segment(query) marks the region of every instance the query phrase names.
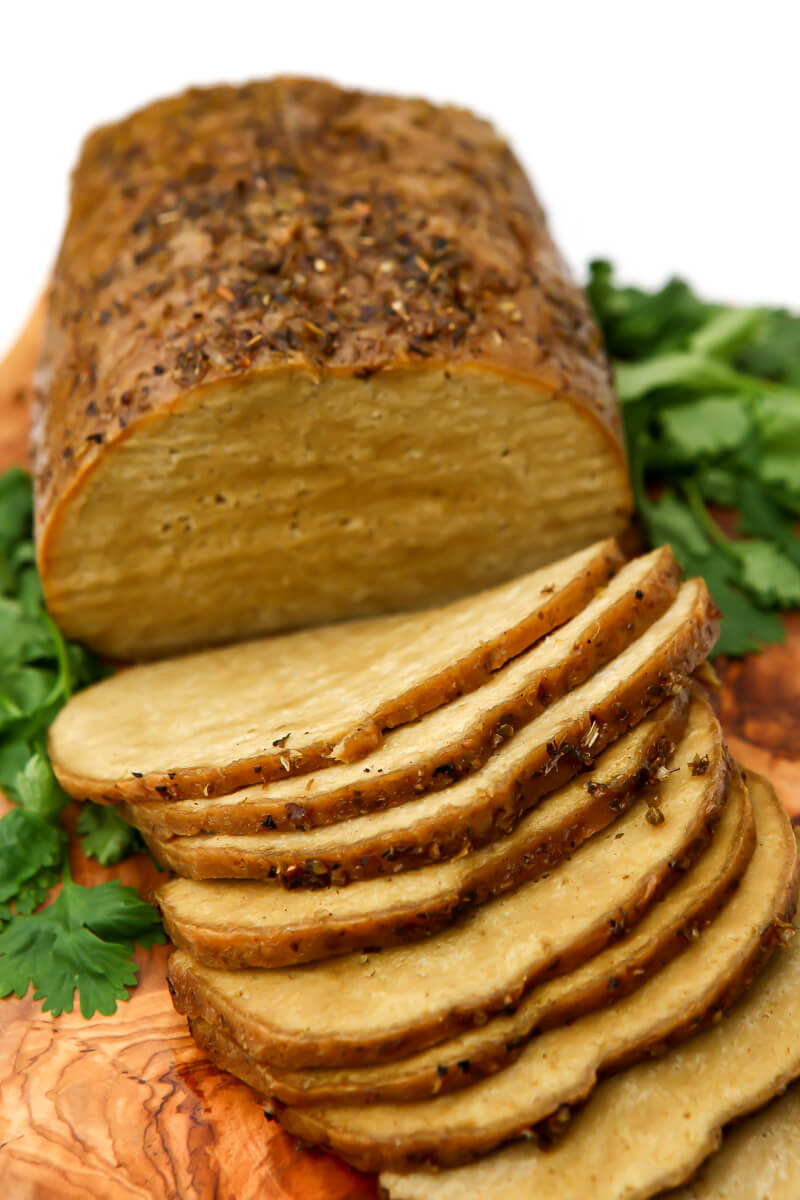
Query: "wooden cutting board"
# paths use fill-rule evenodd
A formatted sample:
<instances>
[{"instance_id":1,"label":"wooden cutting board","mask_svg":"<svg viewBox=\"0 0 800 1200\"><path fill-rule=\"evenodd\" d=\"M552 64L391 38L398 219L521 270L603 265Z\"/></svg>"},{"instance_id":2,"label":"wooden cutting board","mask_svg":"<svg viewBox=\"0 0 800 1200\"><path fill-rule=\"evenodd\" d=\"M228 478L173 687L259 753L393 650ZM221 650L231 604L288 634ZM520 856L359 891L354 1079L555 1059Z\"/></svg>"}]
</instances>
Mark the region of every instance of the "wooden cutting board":
<instances>
[{"instance_id":1,"label":"wooden cutting board","mask_svg":"<svg viewBox=\"0 0 800 1200\"><path fill-rule=\"evenodd\" d=\"M166 948L139 953L140 981L129 1002L119 1005L116 1015L85 1020L74 1014L52 1019L30 998L0 1000L0 1176L3 1200L338 1200L363 1200L376 1196L375 1181L353 1171L329 1155L302 1150L265 1115L250 1089L210 1065L189 1037L184 1019L174 1013L165 983ZM724 683L719 708L731 748L740 761L771 777L790 813L800 817L800 613L787 618L787 643L741 662L718 664ZM28 413L41 319L38 311L0 369L0 469L26 459ZM115 876L146 891L159 877L147 858L135 858L110 871L86 860L74 844L71 853L73 875L79 883L95 883Z\"/></svg>"}]
</instances>

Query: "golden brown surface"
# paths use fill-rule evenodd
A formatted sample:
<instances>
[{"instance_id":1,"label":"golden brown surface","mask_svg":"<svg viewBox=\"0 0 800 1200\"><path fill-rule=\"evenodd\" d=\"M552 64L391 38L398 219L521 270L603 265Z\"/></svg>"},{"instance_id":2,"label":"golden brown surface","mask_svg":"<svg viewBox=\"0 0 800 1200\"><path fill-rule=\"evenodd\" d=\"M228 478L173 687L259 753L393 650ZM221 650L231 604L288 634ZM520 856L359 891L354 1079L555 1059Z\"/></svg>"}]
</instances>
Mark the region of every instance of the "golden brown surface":
<instances>
[{"instance_id":1,"label":"golden brown surface","mask_svg":"<svg viewBox=\"0 0 800 1200\"><path fill-rule=\"evenodd\" d=\"M74 177L70 219L54 274L45 337L43 387L34 436L40 564L50 610L67 632L118 658L142 657L352 616L424 606L487 586L626 527L631 504L618 417L599 334L546 229L543 214L513 153L487 123L462 110L352 92L309 80L279 79L235 88L197 89L148 107L88 138Z\"/></svg>"},{"instance_id":2,"label":"golden brown surface","mask_svg":"<svg viewBox=\"0 0 800 1200\"><path fill-rule=\"evenodd\" d=\"M112 1050L101 1058L83 1052L96 1036L97 1026L74 1016L53 1020L28 998L0 1001L0 1034L3 1044L4 1081L0 1101L0 1127L15 1129L15 1138L0 1150L0 1171L8 1200L138 1200L139 1180L166 1179L166 1189L184 1169L182 1200L204 1200L215 1188L219 1200L375 1200L375 1186L328 1156L303 1152L273 1124L262 1125L261 1110L241 1085L212 1066L191 1041L180 1018L174 1014L165 983L163 950L141 955L141 982L129 1008L122 1005L115 1016L99 1019ZM800 721L800 616L787 618L787 643L732 666L736 678L730 683L723 667L722 721L741 761L772 776L789 813L800 815L800 754L781 737L787 719L794 730ZM26 460L24 397L30 395L36 318L0 370L0 467ZM138 858L112 873L94 865L76 877L84 883L122 874L126 881L145 889L153 883L146 861ZM156 1123L148 1106L160 1066L180 1084ZM758 731L746 723L748 689L759 688L765 681ZM127 1068L128 1055L135 1056L144 1036L150 1039L148 1058L135 1073ZM60 1165L67 1161L80 1181L70 1195ZM68 1100L78 1109L80 1121L64 1122L61 1115ZM188 1146L198 1147L190 1173L184 1170ZM776 673L784 687L780 701L775 698L771 681ZM111 1126L105 1114L113 1111L117 1117Z\"/></svg>"}]
</instances>

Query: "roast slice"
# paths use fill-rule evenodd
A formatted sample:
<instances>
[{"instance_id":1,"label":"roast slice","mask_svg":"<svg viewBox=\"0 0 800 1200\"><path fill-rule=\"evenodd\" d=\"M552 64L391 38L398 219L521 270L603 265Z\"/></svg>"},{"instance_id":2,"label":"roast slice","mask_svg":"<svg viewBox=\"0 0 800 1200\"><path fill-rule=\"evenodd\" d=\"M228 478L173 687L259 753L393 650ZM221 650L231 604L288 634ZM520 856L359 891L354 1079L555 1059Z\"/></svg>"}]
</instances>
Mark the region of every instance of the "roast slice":
<instances>
[{"instance_id":1,"label":"roast slice","mask_svg":"<svg viewBox=\"0 0 800 1200\"><path fill-rule=\"evenodd\" d=\"M527 814L512 833L473 853L419 870L318 891L301 890L287 891L269 884L232 881L200 882L178 878L166 884L158 893L158 903L170 939L207 965L230 968L272 966L312 960L363 947L387 946L436 932L465 911L542 874L589 837L612 822L655 777L670 758L686 724L690 692L686 689L604 752L596 762L590 781L581 778L552 795L546 804ZM498 751L487 766L469 780L478 788L502 752Z\"/></svg>"},{"instance_id":2,"label":"roast slice","mask_svg":"<svg viewBox=\"0 0 800 1200\"><path fill-rule=\"evenodd\" d=\"M330 1147L351 1163L367 1171L430 1161L441 1164L456 1163L495 1147L560 1109L584 1099L593 1089L598 1075L636 1062L654 1048L694 1031L701 1023L722 1012L750 982L774 944L781 925L794 911L797 883L797 850L789 821L776 796L768 794L754 802L758 844L737 894L690 948L661 969L637 991L609 1007L530 1041L515 1063L461 1091L409 1104L388 1103L285 1110L280 1116L287 1128L305 1139Z\"/></svg>"},{"instance_id":3,"label":"roast slice","mask_svg":"<svg viewBox=\"0 0 800 1200\"><path fill-rule=\"evenodd\" d=\"M684 687L686 674L700 662L715 639L717 627L708 593L703 581L688 581L667 613L630 647L585 684L573 690L513 737L509 745L491 756L482 783L468 777L443 792L430 793L400 807L309 832L283 831L273 835L206 835L169 839L145 834L156 857L183 875L191 877L276 877L280 871L288 886L316 886L391 873L462 854L509 831L521 813L566 782L667 696Z\"/></svg>"},{"instance_id":4,"label":"roast slice","mask_svg":"<svg viewBox=\"0 0 800 1200\"><path fill-rule=\"evenodd\" d=\"M615 586L600 593L580 617L495 677L489 684L428 714L424 719L390 731L372 753L355 763L337 763L312 774L272 781L225 795L187 799L176 805L171 798L136 800L125 815L143 831L158 838L207 832L246 835L272 830L309 829L400 804L423 793L449 787L462 776L474 772L498 744L564 693L564 674L570 672L568 683L575 688L586 671L585 654L597 665L610 656L609 637L619 646L620 631L626 645L662 614L677 594L675 564L669 551L660 550L626 569ZM524 690L526 702L521 712L517 693ZM580 630L588 630L592 638L586 643ZM622 603L616 589L623 588Z\"/></svg>"},{"instance_id":5,"label":"roast slice","mask_svg":"<svg viewBox=\"0 0 800 1200\"><path fill-rule=\"evenodd\" d=\"M703 1164L698 1173L687 1184L660 1194L659 1200L796 1200L800 1193L800 1085L794 1083L784 1094L756 1113L740 1121L725 1133L719 1150Z\"/></svg>"},{"instance_id":6,"label":"roast slice","mask_svg":"<svg viewBox=\"0 0 800 1200\"><path fill-rule=\"evenodd\" d=\"M607 541L507 584L439 608L322 627L136 667L116 675L77 694L58 715L49 736L52 761L64 787L73 797L110 800L152 795L208 795L283 774L310 771L333 758L357 759L379 744L383 728L400 725L482 684L493 671L583 609L619 566L620 556L615 544Z\"/></svg>"},{"instance_id":7,"label":"roast slice","mask_svg":"<svg viewBox=\"0 0 800 1200\"><path fill-rule=\"evenodd\" d=\"M754 849L755 831L752 807L744 787L737 776L710 847L625 939L615 942L569 974L554 979L527 993L513 1014L493 1016L487 1024L429 1048L409 1058L368 1066L345 1068L321 1068L314 1071L287 1071L250 1061L248 1081L261 1092L291 1105L342 1103L370 1103L378 1099L414 1100L464 1087L514 1061L529 1038L544 1029L555 1028L622 997L641 985L652 972L686 947L704 924L713 919L738 885ZM191 1022L193 1036L214 1057L218 1056L217 1035L225 1036L225 1027L209 1025L200 1019Z\"/></svg>"},{"instance_id":8,"label":"roast slice","mask_svg":"<svg viewBox=\"0 0 800 1200\"><path fill-rule=\"evenodd\" d=\"M601 1085L587 1106L574 1117L564 1138L543 1150L533 1141L521 1141L474 1164L438 1173L384 1174L380 1181L394 1200L517 1200L521 1197L555 1197L564 1200L644 1200L687 1179L719 1143L722 1126L757 1109L800 1074L800 940L775 916L791 888L786 887L793 865L786 818L768 784L749 775L759 828L759 846L738 895L695 945L620 1007L628 1036L635 1036L631 1013L644 1007L643 1024L654 1024L674 974L696 964L695 983L715 968L724 939L730 948L732 973L742 971L743 957L771 926L783 944L751 988L722 1019L654 1061L644 1061ZM732 923L739 920L746 944L737 955ZM613 1021L620 1016L615 1008L586 1022ZM487 1129L492 1121L493 1110L481 1106ZM576 1095L588 1085L578 1084L576 1071ZM561 1070L555 1058L548 1070ZM735 1200L750 1200L737 1191ZM774 1193L760 1191L759 1200Z\"/></svg>"},{"instance_id":9,"label":"roast slice","mask_svg":"<svg viewBox=\"0 0 800 1200\"><path fill-rule=\"evenodd\" d=\"M708 771L696 776L683 771L668 776L660 790L660 807L666 820L658 826L646 820L647 804L636 804L608 830L596 835L548 874L485 904L431 938L373 953L353 954L296 967L226 972L199 964L181 950L170 959L169 974L177 1007L189 1016L199 1016L213 1023L221 1018L248 1054L283 1066L346 1065L402 1056L485 1021L490 1014L515 1003L536 982L572 969L635 923L706 843L710 824L716 819L727 795L728 765L717 720L706 703L698 701L699 709L677 751L682 762L708 756Z\"/></svg>"}]
</instances>

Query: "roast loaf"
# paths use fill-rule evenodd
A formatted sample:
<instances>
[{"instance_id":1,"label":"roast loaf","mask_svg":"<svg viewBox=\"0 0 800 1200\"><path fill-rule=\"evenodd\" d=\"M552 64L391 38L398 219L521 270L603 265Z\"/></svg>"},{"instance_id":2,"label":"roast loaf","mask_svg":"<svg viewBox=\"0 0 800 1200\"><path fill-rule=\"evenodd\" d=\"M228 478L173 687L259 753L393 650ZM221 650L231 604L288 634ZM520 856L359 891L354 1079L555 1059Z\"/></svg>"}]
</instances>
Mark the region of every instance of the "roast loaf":
<instances>
[{"instance_id":1,"label":"roast loaf","mask_svg":"<svg viewBox=\"0 0 800 1200\"><path fill-rule=\"evenodd\" d=\"M625 528L632 507L619 419L598 332L548 233L543 213L514 154L488 123L458 109L343 90L321 82L283 78L241 86L198 89L154 104L89 136L74 174L70 215L50 292L33 440L39 565L49 610L65 633L114 658L144 658L291 628L438 603L506 579Z\"/></svg>"}]
</instances>

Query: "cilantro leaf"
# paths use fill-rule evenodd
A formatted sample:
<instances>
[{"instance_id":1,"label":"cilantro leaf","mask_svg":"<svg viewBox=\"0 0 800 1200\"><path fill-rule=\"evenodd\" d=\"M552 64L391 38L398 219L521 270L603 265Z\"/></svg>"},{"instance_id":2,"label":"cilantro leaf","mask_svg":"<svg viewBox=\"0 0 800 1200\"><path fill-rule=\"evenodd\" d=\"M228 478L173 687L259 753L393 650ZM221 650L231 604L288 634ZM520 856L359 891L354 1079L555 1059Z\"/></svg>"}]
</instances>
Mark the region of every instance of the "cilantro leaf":
<instances>
[{"instance_id":1,"label":"cilantro leaf","mask_svg":"<svg viewBox=\"0 0 800 1200\"><path fill-rule=\"evenodd\" d=\"M647 528L653 541L659 544L670 544L676 554L690 560L702 560L710 554L709 542L689 508L677 496L672 490L667 490L655 503L647 504L644 515Z\"/></svg>"},{"instance_id":2,"label":"cilantro leaf","mask_svg":"<svg viewBox=\"0 0 800 1200\"><path fill-rule=\"evenodd\" d=\"M776 393L758 396L755 406L756 421L760 432L762 449L758 474L763 482L777 489L777 498L796 512L800 511L800 429L800 392L794 394Z\"/></svg>"},{"instance_id":3,"label":"cilantro leaf","mask_svg":"<svg viewBox=\"0 0 800 1200\"><path fill-rule=\"evenodd\" d=\"M0 996L25 994L32 982L35 1000L55 1016L72 1011L77 990L82 1014L86 1019L98 1011L108 1016L115 1011L117 1002L128 998L129 990L136 982L137 968L131 957L134 941L150 944L164 937L154 911L130 888L123 887L117 880L86 889L66 877L61 892L50 906L34 915L14 915L0 935Z\"/></svg>"},{"instance_id":4,"label":"cilantro leaf","mask_svg":"<svg viewBox=\"0 0 800 1200\"><path fill-rule=\"evenodd\" d=\"M587 293L599 323L603 329L609 351L615 358L637 360L661 353L683 343L687 337L700 327L714 311L714 307L699 301L683 281L673 278L660 291L653 293L631 287L619 287L613 280L613 269L607 261L597 260L591 263Z\"/></svg>"},{"instance_id":5,"label":"cilantro leaf","mask_svg":"<svg viewBox=\"0 0 800 1200\"><path fill-rule=\"evenodd\" d=\"M693 572L703 575L715 601L723 613L723 618L720 636L714 649L715 655L727 655L737 657L762 650L766 644L780 642L784 639L783 625L777 613L766 610L757 604L740 588L731 582L731 573L718 555L703 564L703 570Z\"/></svg>"},{"instance_id":6,"label":"cilantro leaf","mask_svg":"<svg viewBox=\"0 0 800 1200\"><path fill-rule=\"evenodd\" d=\"M13 808L0 822L0 860L2 867L0 878L0 903L14 898L22 885L44 867L51 867L61 862L67 837L61 828L50 823L36 813L20 808Z\"/></svg>"},{"instance_id":7,"label":"cilantro leaf","mask_svg":"<svg viewBox=\"0 0 800 1200\"><path fill-rule=\"evenodd\" d=\"M663 438L676 453L677 461L688 465L737 450L753 432L753 423L748 404L739 397L711 395L700 398L694 404L668 405L659 413L659 424Z\"/></svg>"},{"instance_id":8,"label":"cilantro leaf","mask_svg":"<svg viewBox=\"0 0 800 1200\"><path fill-rule=\"evenodd\" d=\"M735 551L741 563L741 579L743 587L756 599L768 607L800 607L800 568L773 543L762 539L750 539L735 542Z\"/></svg>"},{"instance_id":9,"label":"cilantro leaf","mask_svg":"<svg viewBox=\"0 0 800 1200\"><path fill-rule=\"evenodd\" d=\"M733 497L728 506L739 508L738 532L772 540L796 565L800 566L800 538L795 531L793 520L775 504L770 495L754 481L746 476L738 476L735 480Z\"/></svg>"},{"instance_id":10,"label":"cilantro leaf","mask_svg":"<svg viewBox=\"0 0 800 1200\"><path fill-rule=\"evenodd\" d=\"M23 769L16 777L16 792L23 807L28 811L50 820L57 817L69 802L69 798L60 788L48 759L42 751L37 751L30 756Z\"/></svg>"},{"instance_id":11,"label":"cilantro leaf","mask_svg":"<svg viewBox=\"0 0 800 1200\"><path fill-rule=\"evenodd\" d=\"M765 322L765 310L757 308L744 309L734 308L726 308L707 318L704 322L688 339L688 349L693 352L713 356L721 356L730 354L751 343L753 337Z\"/></svg>"},{"instance_id":12,"label":"cilantro leaf","mask_svg":"<svg viewBox=\"0 0 800 1200\"><path fill-rule=\"evenodd\" d=\"M726 508L732 508L738 505L738 492L740 477L727 465L722 465L714 463L704 463L699 466L696 475L697 483L703 497L711 503Z\"/></svg>"},{"instance_id":13,"label":"cilantro leaf","mask_svg":"<svg viewBox=\"0 0 800 1200\"><path fill-rule=\"evenodd\" d=\"M738 369L764 379L800 387L800 318L782 309L763 312L763 320L760 327L749 341L741 347L735 361Z\"/></svg>"},{"instance_id":14,"label":"cilantro leaf","mask_svg":"<svg viewBox=\"0 0 800 1200\"><path fill-rule=\"evenodd\" d=\"M17 776L23 771L32 753L31 745L23 739L0 740L0 790L15 802L19 800L16 790Z\"/></svg>"},{"instance_id":15,"label":"cilantro leaf","mask_svg":"<svg viewBox=\"0 0 800 1200\"><path fill-rule=\"evenodd\" d=\"M138 831L121 818L114 807L97 805L86 801L81 807L76 826L84 852L88 856L97 858L102 865L112 865L131 854L145 850L144 843Z\"/></svg>"},{"instance_id":16,"label":"cilantro leaf","mask_svg":"<svg viewBox=\"0 0 800 1200\"><path fill-rule=\"evenodd\" d=\"M52 702L57 678L52 670L13 665L0 670L0 732L8 729L24 718L33 717L45 710Z\"/></svg>"},{"instance_id":17,"label":"cilantro leaf","mask_svg":"<svg viewBox=\"0 0 800 1200\"><path fill-rule=\"evenodd\" d=\"M54 886L58 883L61 877L61 865L59 861L58 865L50 867L45 866L38 870L36 874L27 879L19 888L14 898L14 913L22 915L31 914L37 907L45 902ZM11 910L5 919L10 919Z\"/></svg>"},{"instance_id":18,"label":"cilantro leaf","mask_svg":"<svg viewBox=\"0 0 800 1200\"><path fill-rule=\"evenodd\" d=\"M14 600L8 597L0 597L0 666L34 662L52 656L53 650L52 636L47 628L38 620L28 614L19 600Z\"/></svg>"},{"instance_id":19,"label":"cilantro leaf","mask_svg":"<svg viewBox=\"0 0 800 1200\"><path fill-rule=\"evenodd\" d=\"M699 352L676 352L635 363L622 362L616 366L615 377L618 394L623 404L645 397L651 393L669 389L680 389L690 394L708 392L726 392L750 394L756 391L756 383L720 361Z\"/></svg>"},{"instance_id":20,"label":"cilantro leaf","mask_svg":"<svg viewBox=\"0 0 800 1200\"><path fill-rule=\"evenodd\" d=\"M781 310L732 308L700 301L680 279L652 292L618 285L608 262L591 264L588 294L612 355L625 432L635 500L642 525L651 544L669 542L687 572L704 576L725 619L715 653L739 655L783 639L783 626L776 609L800 607L800 541L793 525L800 514L800 319ZM737 537L729 538L705 509L705 501L738 509Z\"/></svg>"},{"instance_id":21,"label":"cilantro leaf","mask_svg":"<svg viewBox=\"0 0 800 1200\"><path fill-rule=\"evenodd\" d=\"M11 554L18 544L30 539L33 520L33 501L29 475L22 467L14 467L4 473L0 478L0 555L5 557Z\"/></svg>"},{"instance_id":22,"label":"cilantro leaf","mask_svg":"<svg viewBox=\"0 0 800 1200\"><path fill-rule=\"evenodd\" d=\"M122 885L118 879L90 888L80 888L85 924L100 936L106 939L135 941L146 948L165 941L163 928L154 908L142 899L133 888Z\"/></svg>"},{"instance_id":23,"label":"cilantro leaf","mask_svg":"<svg viewBox=\"0 0 800 1200\"><path fill-rule=\"evenodd\" d=\"M737 656L762 649L764 644L782 640L783 628L779 618L760 605L758 596L754 597L740 585L738 564L727 547L721 529L712 540L697 517L697 499L687 504L671 491L665 493L656 503L647 504L645 522L654 543L669 543L687 575L699 575L704 578L715 602L724 614L720 636L715 647L715 653Z\"/></svg>"}]
</instances>

